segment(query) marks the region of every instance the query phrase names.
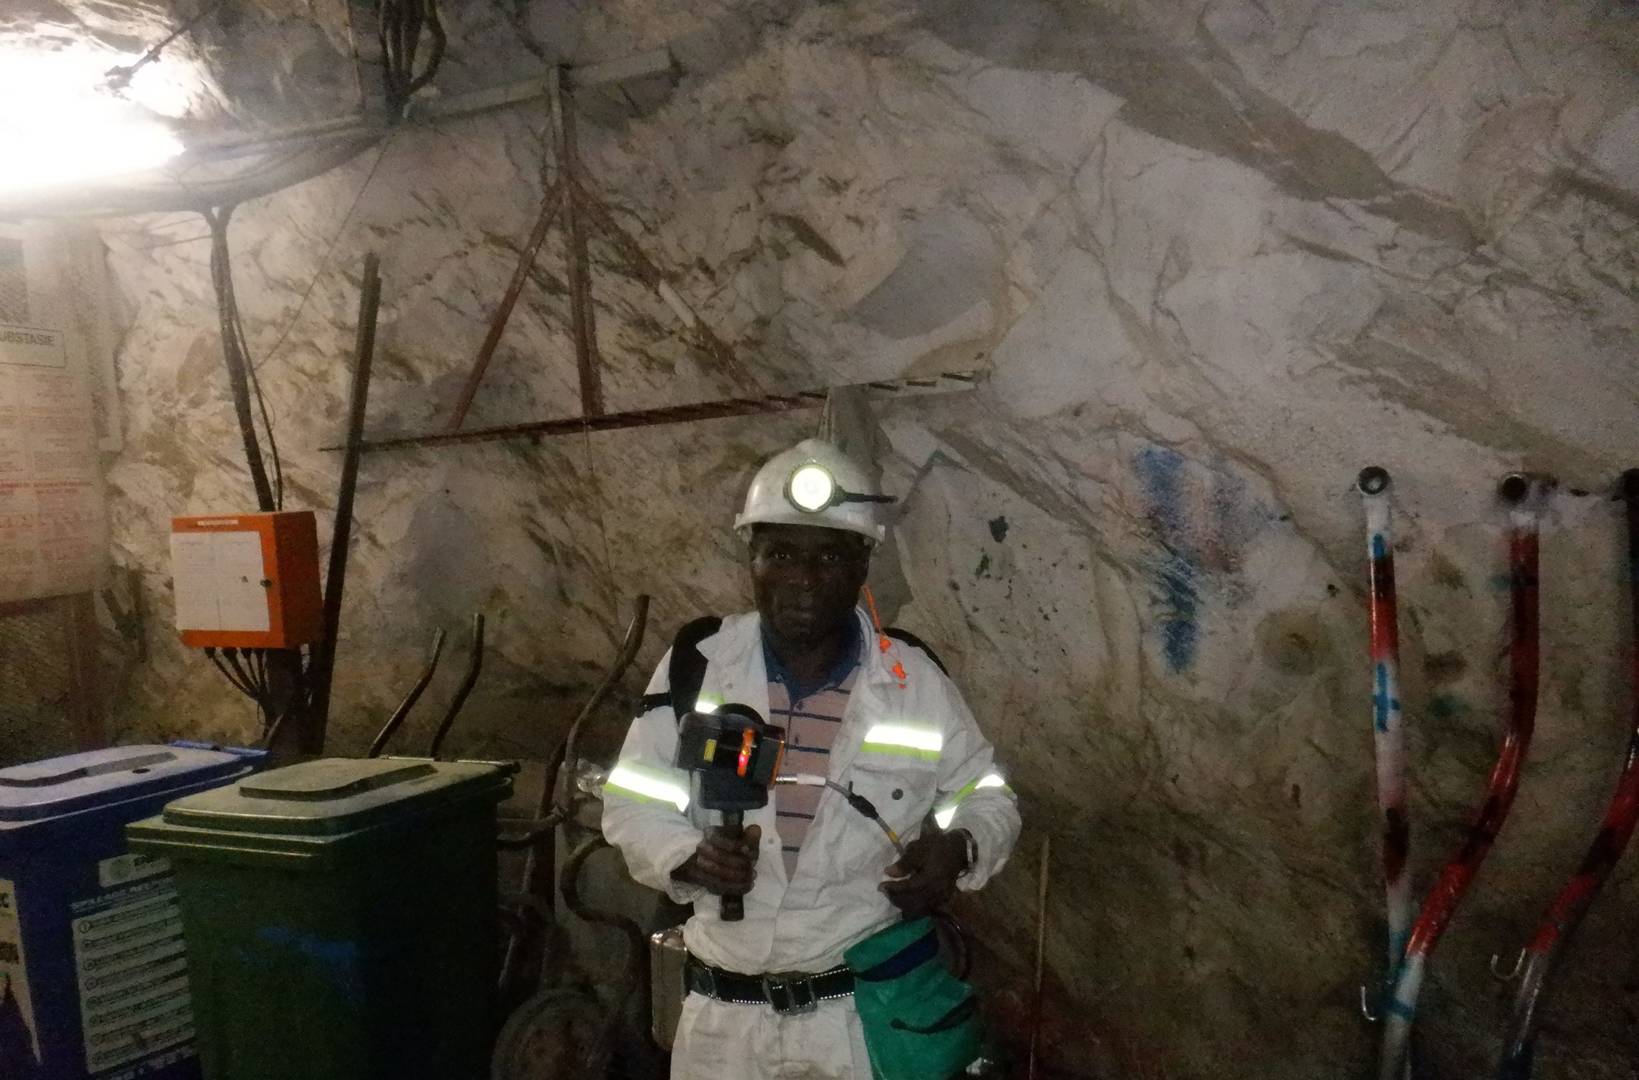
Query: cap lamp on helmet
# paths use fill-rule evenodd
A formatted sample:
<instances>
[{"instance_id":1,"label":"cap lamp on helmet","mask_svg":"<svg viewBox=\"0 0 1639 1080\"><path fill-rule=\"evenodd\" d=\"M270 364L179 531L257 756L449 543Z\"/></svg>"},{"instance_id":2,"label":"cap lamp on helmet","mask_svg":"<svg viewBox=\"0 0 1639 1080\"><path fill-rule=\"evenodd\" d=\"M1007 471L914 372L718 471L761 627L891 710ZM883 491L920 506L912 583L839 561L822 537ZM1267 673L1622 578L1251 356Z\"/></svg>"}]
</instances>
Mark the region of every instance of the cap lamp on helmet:
<instances>
[{"instance_id":1,"label":"cap lamp on helmet","mask_svg":"<svg viewBox=\"0 0 1639 1080\"><path fill-rule=\"evenodd\" d=\"M893 496L845 491L829 470L821 462L809 460L793 470L785 486L785 497L795 508L808 513L819 513L830 507L850 502L892 503Z\"/></svg>"},{"instance_id":2,"label":"cap lamp on helmet","mask_svg":"<svg viewBox=\"0 0 1639 1080\"><path fill-rule=\"evenodd\" d=\"M883 538L885 528L875 520L869 504L892 502L894 498L878 493L869 475L831 443L811 438L767 461L754 478L747 494L744 509L735 521L736 531L748 538L751 527L758 524L787 524L835 528L857 533L876 543Z\"/></svg>"}]
</instances>

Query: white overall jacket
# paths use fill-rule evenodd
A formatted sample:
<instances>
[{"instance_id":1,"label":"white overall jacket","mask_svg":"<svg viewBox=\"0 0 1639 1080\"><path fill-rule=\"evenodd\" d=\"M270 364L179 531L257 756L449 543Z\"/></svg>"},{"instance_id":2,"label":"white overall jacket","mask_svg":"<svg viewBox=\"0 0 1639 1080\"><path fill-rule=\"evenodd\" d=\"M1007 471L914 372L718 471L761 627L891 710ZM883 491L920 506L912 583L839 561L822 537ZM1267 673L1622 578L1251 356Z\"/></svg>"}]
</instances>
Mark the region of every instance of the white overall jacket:
<instances>
[{"instance_id":1,"label":"white overall jacket","mask_svg":"<svg viewBox=\"0 0 1639 1080\"><path fill-rule=\"evenodd\" d=\"M900 917L879 886L897 855L879 827L826 788L791 876L785 869L774 804L745 815L745 824L762 826L756 885L745 898L743 922L722 923L716 896L672 880L671 873L693 853L706 826L719 823L722 815L697 808L689 774L674 767L678 723L671 706L651 708L633 722L605 792L603 827L607 839L620 848L634 879L696 908L684 931L688 951L706 963L742 974L820 972L842 964L844 951ZM976 863L957 883L964 891L981 888L1006 863L1021 828L1015 797L1002 778L989 744L953 682L920 650L895 640L884 654L863 612L856 611L866 648L829 761L829 778L867 797L907 844L931 813L947 829L967 829L976 842ZM698 701L705 704L743 703L767 718L769 705L759 616L754 612L727 617L718 632L698 645L708 660ZM668 692L668 653L648 687L651 695Z\"/></svg>"}]
</instances>

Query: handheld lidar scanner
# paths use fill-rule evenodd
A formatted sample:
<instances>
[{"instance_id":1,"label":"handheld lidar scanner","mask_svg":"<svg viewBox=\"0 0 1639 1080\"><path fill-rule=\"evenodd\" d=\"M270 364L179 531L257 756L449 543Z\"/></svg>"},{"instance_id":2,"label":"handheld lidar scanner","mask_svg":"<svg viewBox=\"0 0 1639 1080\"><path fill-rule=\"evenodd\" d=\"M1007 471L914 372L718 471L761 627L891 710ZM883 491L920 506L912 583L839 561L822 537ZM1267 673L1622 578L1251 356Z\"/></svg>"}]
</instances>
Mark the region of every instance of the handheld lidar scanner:
<instances>
[{"instance_id":1,"label":"handheld lidar scanner","mask_svg":"<svg viewBox=\"0 0 1639 1080\"><path fill-rule=\"evenodd\" d=\"M737 840L743 836L743 813L767 806L770 788L779 774L786 744L786 730L766 723L753 708L740 704L725 704L712 711L692 711L685 714L680 725L676 766L698 775L697 800L701 808L722 812L724 835ZM721 902L721 917L725 922L744 919L743 895L724 895Z\"/></svg>"}]
</instances>

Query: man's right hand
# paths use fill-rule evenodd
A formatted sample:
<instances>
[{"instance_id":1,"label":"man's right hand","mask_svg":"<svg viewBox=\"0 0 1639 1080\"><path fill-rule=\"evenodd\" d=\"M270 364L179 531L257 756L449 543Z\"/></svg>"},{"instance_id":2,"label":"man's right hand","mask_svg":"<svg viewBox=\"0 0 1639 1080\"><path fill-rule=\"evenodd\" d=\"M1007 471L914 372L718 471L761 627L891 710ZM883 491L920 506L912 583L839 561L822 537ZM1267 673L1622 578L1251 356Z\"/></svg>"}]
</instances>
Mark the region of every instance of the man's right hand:
<instances>
[{"instance_id":1,"label":"man's right hand","mask_svg":"<svg viewBox=\"0 0 1639 1080\"><path fill-rule=\"evenodd\" d=\"M701 887L716 895L742 895L749 892L755 880L760 838L760 826L752 825L744 828L741 839L730 839L717 827L708 829L693 854L671 873L674 879Z\"/></svg>"}]
</instances>

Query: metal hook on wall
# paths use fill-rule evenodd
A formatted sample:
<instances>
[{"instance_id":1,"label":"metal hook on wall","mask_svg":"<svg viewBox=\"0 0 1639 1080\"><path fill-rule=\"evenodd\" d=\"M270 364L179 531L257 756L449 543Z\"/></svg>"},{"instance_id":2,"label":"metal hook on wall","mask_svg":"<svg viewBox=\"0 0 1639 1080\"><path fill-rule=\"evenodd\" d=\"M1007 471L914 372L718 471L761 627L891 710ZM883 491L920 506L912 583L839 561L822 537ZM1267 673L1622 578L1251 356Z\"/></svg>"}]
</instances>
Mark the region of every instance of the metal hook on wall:
<instances>
[{"instance_id":1,"label":"metal hook on wall","mask_svg":"<svg viewBox=\"0 0 1639 1080\"><path fill-rule=\"evenodd\" d=\"M1489 962L1489 969L1493 977L1504 983L1513 981L1519 975L1524 963L1526 950L1520 949L1513 966L1507 973L1499 970L1500 954L1493 954Z\"/></svg>"}]
</instances>

